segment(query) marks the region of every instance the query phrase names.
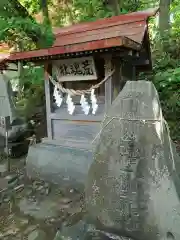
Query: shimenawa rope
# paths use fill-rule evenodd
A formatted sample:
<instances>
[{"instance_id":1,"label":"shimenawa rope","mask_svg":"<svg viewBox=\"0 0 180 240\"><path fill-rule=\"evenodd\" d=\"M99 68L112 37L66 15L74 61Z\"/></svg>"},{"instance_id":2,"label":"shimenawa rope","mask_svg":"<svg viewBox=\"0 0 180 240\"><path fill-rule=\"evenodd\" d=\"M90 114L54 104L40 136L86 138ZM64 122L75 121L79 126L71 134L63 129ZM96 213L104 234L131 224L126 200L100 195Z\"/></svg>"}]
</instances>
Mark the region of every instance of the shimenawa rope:
<instances>
[{"instance_id":1,"label":"shimenawa rope","mask_svg":"<svg viewBox=\"0 0 180 240\"><path fill-rule=\"evenodd\" d=\"M92 90L92 89L96 89L98 88L112 76L115 70L114 70L110 72L102 81L97 84L93 85L88 89L84 90L77 90L64 88L61 83L62 82L56 82L53 78L53 77L49 75L49 78L53 85L57 87L62 93L64 93L68 94L72 96L80 96L84 94L90 94Z\"/></svg>"}]
</instances>

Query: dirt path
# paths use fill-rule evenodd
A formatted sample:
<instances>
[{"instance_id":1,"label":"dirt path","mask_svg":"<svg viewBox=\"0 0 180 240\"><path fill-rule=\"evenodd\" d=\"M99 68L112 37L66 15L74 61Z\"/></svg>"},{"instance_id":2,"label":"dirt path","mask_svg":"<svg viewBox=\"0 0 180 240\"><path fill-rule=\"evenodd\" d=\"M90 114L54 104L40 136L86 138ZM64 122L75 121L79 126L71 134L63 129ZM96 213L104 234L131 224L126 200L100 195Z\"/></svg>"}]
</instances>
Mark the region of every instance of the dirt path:
<instances>
[{"instance_id":1,"label":"dirt path","mask_svg":"<svg viewBox=\"0 0 180 240\"><path fill-rule=\"evenodd\" d=\"M0 213L1 211L0 220L0 239L17 240L23 239L34 240L53 240L57 232L65 222L78 221L77 216L80 216L82 211L82 202L79 201L81 194L71 189L61 189L54 185L40 181L31 181L26 178L25 171L25 159L12 160L12 164L11 173L6 175L10 176L10 183L4 192L0 192ZM1 178L0 181L1 181L5 178Z\"/></svg>"}]
</instances>

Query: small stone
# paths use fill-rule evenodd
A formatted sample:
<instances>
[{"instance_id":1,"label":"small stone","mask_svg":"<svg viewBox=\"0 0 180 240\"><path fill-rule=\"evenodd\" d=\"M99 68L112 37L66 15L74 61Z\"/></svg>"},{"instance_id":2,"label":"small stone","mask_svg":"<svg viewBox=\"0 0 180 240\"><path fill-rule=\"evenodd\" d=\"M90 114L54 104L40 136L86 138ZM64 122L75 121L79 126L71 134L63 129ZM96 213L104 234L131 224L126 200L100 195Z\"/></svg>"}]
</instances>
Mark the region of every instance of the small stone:
<instances>
[{"instance_id":1,"label":"small stone","mask_svg":"<svg viewBox=\"0 0 180 240\"><path fill-rule=\"evenodd\" d=\"M45 193L47 195L49 195L50 191L50 188L46 188Z\"/></svg>"},{"instance_id":2,"label":"small stone","mask_svg":"<svg viewBox=\"0 0 180 240\"><path fill-rule=\"evenodd\" d=\"M50 221L48 222L53 223L57 220L53 218L51 219L48 220Z\"/></svg>"},{"instance_id":3,"label":"small stone","mask_svg":"<svg viewBox=\"0 0 180 240\"><path fill-rule=\"evenodd\" d=\"M23 219L20 221L20 225L23 226L28 224L29 222L29 220L27 219Z\"/></svg>"},{"instance_id":4,"label":"small stone","mask_svg":"<svg viewBox=\"0 0 180 240\"><path fill-rule=\"evenodd\" d=\"M78 213L82 213L80 214L84 213L83 210L82 206L76 205L73 204L73 205L68 208L67 212L71 215L77 214Z\"/></svg>"},{"instance_id":5,"label":"small stone","mask_svg":"<svg viewBox=\"0 0 180 240\"><path fill-rule=\"evenodd\" d=\"M17 192L22 191L24 188L24 184L22 184L17 186L13 189Z\"/></svg>"},{"instance_id":6,"label":"small stone","mask_svg":"<svg viewBox=\"0 0 180 240\"><path fill-rule=\"evenodd\" d=\"M11 235L11 237L16 235L19 231L19 228L14 227L13 229L9 229L3 233L0 233L0 239L4 239L3 240L7 237L9 238L7 238L8 240Z\"/></svg>"},{"instance_id":7,"label":"small stone","mask_svg":"<svg viewBox=\"0 0 180 240\"><path fill-rule=\"evenodd\" d=\"M59 231L58 230L53 240L62 240L63 239L61 235L61 232Z\"/></svg>"},{"instance_id":8,"label":"small stone","mask_svg":"<svg viewBox=\"0 0 180 240\"><path fill-rule=\"evenodd\" d=\"M30 189L26 191L26 196L28 196L32 195L33 191L34 190Z\"/></svg>"},{"instance_id":9,"label":"small stone","mask_svg":"<svg viewBox=\"0 0 180 240\"><path fill-rule=\"evenodd\" d=\"M72 226L62 226L61 232L60 235L61 233L61 238L58 239L58 238L54 240L64 239L68 239L75 240L79 239L80 240L84 240L87 233L89 229L89 224L87 224L87 223L83 221L79 221L78 223Z\"/></svg>"},{"instance_id":10,"label":"small stone","mask_svg":"<svg viewBox=\"0 0 180 240\"><path fill-rule=\"evenodd\" d=\"M23 180L24 179L24 175L22 174L19 175L19 180Z\"/></svg>"},{"instance_id":11,"label":"small stone","mask_svg":"<svg viewBox=\"0 0 180 240\"><path fill-rule=\"evenodd\" d=\"M69 204L60 204L59 207L60 210L65 210L66 208L66 210L70 208L72 206Z\"/></svg>"},{"instance_id":12,"label":"small stone","mask_svg":"<svg viewBox=\"0 0 180 240\"><path fill-rule=\"evenodd\" d=\"M32 226L28 226L24 232L25 236L26 235L30 233L36 229L38 227L35 225L30 225Z\"/></svg>"},{"instance_id":13,"label":"small stone","mask_svg":"<svg viewBox=\"0 0 180 240\"><path fill-rule=\"evenodd\" d=\"M49 183L45 183L44 186L45 188L49 188Z\"/></svg>"},{"instance_id":14,"label":"small stone","mask_svg":"<svg viewBox=\"0 0 180 240\"><path fill-rule=\"evenodd\" d=\"M9 175L4 178L7 179L9 184L10 184L17 180L18 179L17 175Z\"/></svg>"},{"instance_id":15,"label":"small stone","mask_svg":"<svg viewBox=\"0 0 180 240\"><path fill-rule=\"evenodd\" d=\"M4 198L3 201L5 203L9 202L10 201L10 197L8 196Z\"/></svg>"},{"instance_id":16,"label":"small stone","mask_svg":"<svg viewBox=\"0 0 180 240\"><path fill-rule=\"evenodd\" d=\"M45 189L42 189L40 192L41 195L44 195L45 193Z\"/></svg>"},{"instance_id":17,"label":"small stone","mask_svg":"<svg viewBox=\"0 0 180 240\"><path fill-rule=\"evenodd\" d=\"M34 190L38 188L39 186L39 185L35 180L32 185L32 189L34 189Z\"/></svg>"},{"instance_id":18,"label":"small stone","mask_svg":"<svg viewBox=\"0 0 180 240\"><path fill-rule=\"evenodd\" d=\"M40 230L36 229L38 230L35 230L28 235L28 240L45 240L46 238L46 233L44 231Z\"/></svg>"},{"instance_id":19,"label":"small stone","mask_svg":"<svg viewBox=\"0 0 180 240\"><path fill-rule=\"evenodd\" d=\"M37 191L39 191L43 190L44 187L43 186L39 186L37 189Z\"/></svg>"},{"instance_id":20,"label":"small stone","mask_svg":"<svg viewBox=\"0 0 180 240\"><path fill-rule=\"evenodd\" d=\"M61 198L60 201L60 203L64 204L68 204L68 203L72 202L72 200L68 198Z\"/></svg>"}]
</instances>

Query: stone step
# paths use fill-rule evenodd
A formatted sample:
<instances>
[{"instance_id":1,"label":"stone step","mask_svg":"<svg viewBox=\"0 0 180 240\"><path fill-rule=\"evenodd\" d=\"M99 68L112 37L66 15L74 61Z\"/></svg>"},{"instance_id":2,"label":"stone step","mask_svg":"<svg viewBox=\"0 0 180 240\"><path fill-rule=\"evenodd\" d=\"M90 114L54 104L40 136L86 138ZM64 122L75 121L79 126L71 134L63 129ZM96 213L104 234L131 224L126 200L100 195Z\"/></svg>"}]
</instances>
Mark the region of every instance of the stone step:
<instances>
[{"instance_id":1,"label":"stone step","mask_svg":"<svg viewBox=\"0 0 180 240\"><path fill-rule=\"evenodd\" d=\"M61 138L57 140L51 140L47 138L45 138L41 141L44 143L48 145L53 145L51 144L58 146L62 146L66 147L75 148L87 150L92 150L92 145L91 143L87 141L77 140L76 141L72 139L64 139L66 138L61 139Z\"/></svg>"},{"instance_id":2,"label":"stone step","mask_svg":"<svg viewBox=\"0 0 180 240\"><path fill-rule=\"evenodd\" d=\"M88 173L89 168L93 160L91 144L83 143L72 141L59 141L51 140L44 139L42 143L30 146L27 158L27 175L31 178L36 179L40 179L51 182L61 185L75 187L73 188L83 187Z\"/></svg>"}]
</instances>

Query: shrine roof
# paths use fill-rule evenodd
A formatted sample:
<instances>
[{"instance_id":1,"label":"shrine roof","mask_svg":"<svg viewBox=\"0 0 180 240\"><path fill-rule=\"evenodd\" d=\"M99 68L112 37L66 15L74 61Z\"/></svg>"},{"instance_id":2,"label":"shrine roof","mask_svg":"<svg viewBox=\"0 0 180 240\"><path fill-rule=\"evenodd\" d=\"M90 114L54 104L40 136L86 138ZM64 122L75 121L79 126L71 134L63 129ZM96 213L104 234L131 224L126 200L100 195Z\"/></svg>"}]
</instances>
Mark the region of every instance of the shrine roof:
<instances>
[{"instance_id":1,"label":"shrine roof","mask_svg":"<svg viewBox=\"0 0 180 240\"><path fill-rule=\"evenodd\" d=\"M137 50L140 50L141 46L143 42L145 33L147 30L148 19L156 14L159 9L156 8L143 11L135 12L98 20L94 22L82 23L69 26L61 28L54 28L53 30L55 37L55 41L52 47L45 49L40 49L31 51L23 52L19 52L13 53L8 57L7 61L16 61L20 60L31 61L36 61L42 59L47 59L53 56L68 54L68 55L72 55L76 53L81 53L89 51L100 50L123 46L124 47Z\"/></svg>"}]
</instances>

